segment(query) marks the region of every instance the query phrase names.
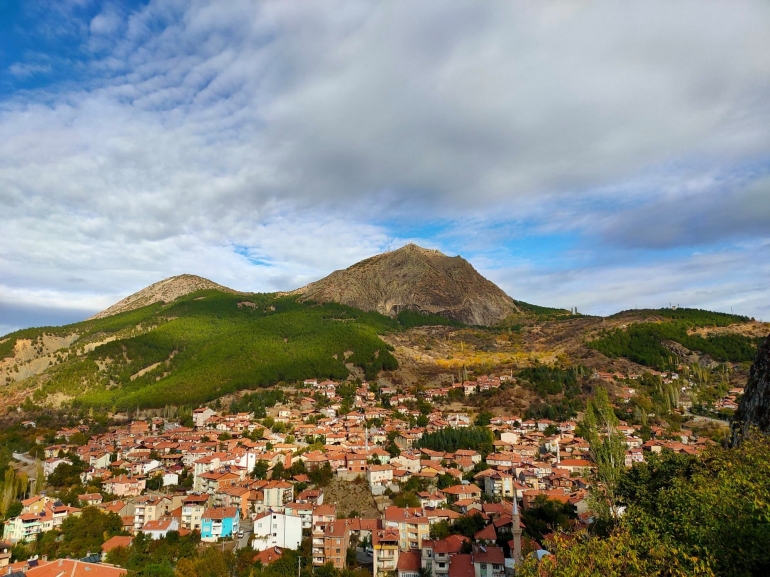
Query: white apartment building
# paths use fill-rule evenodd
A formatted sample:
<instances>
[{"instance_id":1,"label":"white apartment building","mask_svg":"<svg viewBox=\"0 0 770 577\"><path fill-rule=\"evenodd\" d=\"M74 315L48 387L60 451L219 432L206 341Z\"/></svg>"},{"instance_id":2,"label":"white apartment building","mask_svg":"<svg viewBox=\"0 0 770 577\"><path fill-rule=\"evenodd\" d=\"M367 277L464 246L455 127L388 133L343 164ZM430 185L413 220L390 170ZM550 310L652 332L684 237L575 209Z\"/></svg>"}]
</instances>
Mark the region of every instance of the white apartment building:
<instances>
[{"instance_id":1,"label":"white apartment building","mask_svg":"<svg viewBox=\"0 0 770 577\"><path fill-rule=\"evenodd\" d=\"M274 547L298 549L302 538L302 518L294 516L290 516L274 512L268 511L256 517L254 524L252 546L254 550L261 551Z\"/></svg>"}]
</instances>

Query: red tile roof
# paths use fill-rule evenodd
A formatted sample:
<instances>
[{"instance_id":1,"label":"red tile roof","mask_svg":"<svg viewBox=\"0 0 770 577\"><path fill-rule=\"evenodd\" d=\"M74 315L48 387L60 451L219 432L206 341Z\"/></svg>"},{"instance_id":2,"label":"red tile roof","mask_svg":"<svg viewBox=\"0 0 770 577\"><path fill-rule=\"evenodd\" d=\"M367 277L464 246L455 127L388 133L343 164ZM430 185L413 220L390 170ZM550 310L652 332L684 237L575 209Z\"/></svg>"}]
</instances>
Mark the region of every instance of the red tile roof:
<instances>
[{"instance_id":1,"label":"red tile roof","mask_svg":"<svg viewBox=\"0 0 770 577\"><path fill-rule=\"evenodd\" d=\"M452 557L449 567L449 577L474 577L475 573L471 554L459 554Z\"/></svg>"},{"instance_id":2,"label":"red tile roof","mask_svg":"<svg viewBox=\"0 0 770 577\"><path fill-rule=\"evenodd\" d=\"M418 551L410 551L406 552L400 553L397 567L398 571L414 573L419 571L421 567L421 553Z\"/></svg>"}]
</instances>

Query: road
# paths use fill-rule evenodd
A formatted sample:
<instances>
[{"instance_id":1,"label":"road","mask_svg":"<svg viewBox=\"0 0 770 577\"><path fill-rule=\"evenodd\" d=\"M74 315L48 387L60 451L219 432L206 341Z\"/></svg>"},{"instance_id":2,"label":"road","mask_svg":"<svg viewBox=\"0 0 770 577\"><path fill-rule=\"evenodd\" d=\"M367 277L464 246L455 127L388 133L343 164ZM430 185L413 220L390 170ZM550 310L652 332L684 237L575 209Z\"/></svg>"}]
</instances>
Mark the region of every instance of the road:
<instances>
[{"instance_id":1,"label":"road","mask_svg":"<svg viewBox=\"0 0 770 577\"><path fill-rule=\"evenodd\" d=\"M373 556L370 554L365 552L361 547L356 547L356 560L359 565L373 565Z\"/></svg>"},{"instance_id":2,"label":"road","mask_svg":"<svg viewBox=\"0 0 770 577\"><path fill-rule=\"evenodd\" d=\"M701 415L694 414L689 411L685 411L685 415L692 418L695 421L706 421L715 423L727 426L729 426L729 421L719 419Z\"/></svg>"},{"instance_id":3,"label":"road","mask_svg":"<svg viewBox=\"0 0 770 577\"><path fill-rule=\"evenodd\" d=\"M36 465L36 461L32 458L27 455L19 453L14 452L15 453L12 453L13 458L14 458L24 463L32 465Z\"/></svg>"},{"instance_id":4,"label":"road","mask_svg":"<svg viewBox=\"0 0 770 577\"><path fill-rule=\"evenodd\" d=\"M239 549L247 547L253 531L253 520L246 518L248 519L242 519L240 523L240 529L244 531L244 536L241 538L239 538L236 544L235 549Z\"/></svg>"}]
</instances>

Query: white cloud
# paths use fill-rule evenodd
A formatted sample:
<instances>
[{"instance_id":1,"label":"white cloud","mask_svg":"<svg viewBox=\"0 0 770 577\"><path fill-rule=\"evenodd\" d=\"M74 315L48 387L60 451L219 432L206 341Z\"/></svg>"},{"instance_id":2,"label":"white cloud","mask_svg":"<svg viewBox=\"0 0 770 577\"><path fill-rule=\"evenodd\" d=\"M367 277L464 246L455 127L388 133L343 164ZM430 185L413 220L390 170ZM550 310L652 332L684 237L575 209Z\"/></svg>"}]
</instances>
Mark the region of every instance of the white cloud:
<instances>
[{"instance_id":1,"label":"white cloud","mask_svg":"<svg viewBox=\"0 0 770 577\"><path fill-rule=\"evenodd\" d=\"M89 28L91 33L100 35L111 34L117 31L122 22L121 16L116 12L112 10L105 10L93 18L90 23Z\"/></svg>"},{"instance_id":2,"label":"white cloud","mask_svg":"<svg viewBox=\"0 0 770 577\"><path fill-rule=\"evenodd\" d=\"M727 311L770 320L770 304L767 299L767 280L770 276L770 239L744 250L731 249L690 255L651 263L630 263L625 266L614 263L605 263L592 266L564 266L544 269L532 262L522 262L516 266L486 271L489 276L514 297L525 301L569 308L576 306L582 313L604 315L632 308L658 308L676 304L685 307Z\"/></svg>"},{"instance_id":3,"label":"white cloud","mask_svg":"<svg viewBox=\"0 0 770 577\"><path fill-rule=\"evenodd\" d=\"M482 262L506 253L494 245L515 237L506 222L552 235L568 231L610 246L613 262L603 262L606 286L623 286L613 304L648 293L651 300L713 280L735 290L706 260L697 281L664 263L656 274L669 288L615 280L649 272L645 267L623 268L623 250L710 246L717 242L763 238L770 228L764 171L770 151L770 6L763 2L525 3L356 2L152 2L131 15L109 6L88 22L78 23L68 11L67 30L80 30L101 56L88 63L88 82L26 91L0 101L0 193L5 233L0 242L0 274L13 289L55 293L91 309L168 275L191 271L243 290L290 289L385 248L396 234L388 224L445 219L456 227L433 235L433 242L476 252ZM562 280L540 298L604 310L577 281ZM544 282L554 280L547 268L536 263L519 271ZM602 251L589 242L579 250ZM595 274L589 267L571 274ZM515 297L521 286L508 283ZM751 250L736 251L738 261ZM588 257L579 266L595 266Z\"/></svg>"},{"instance_id":4,"label":"white cloud","mask_svg":"<svg viewBox=\"0 0 770 577\"><path fill-rule=\"evenodd\" d=\"M17 77L26 78L35 75L49 73L52 69L49 64L31 63L15 63L8 67L8 72L12 75Z\"/></svg>"}]
</instances>

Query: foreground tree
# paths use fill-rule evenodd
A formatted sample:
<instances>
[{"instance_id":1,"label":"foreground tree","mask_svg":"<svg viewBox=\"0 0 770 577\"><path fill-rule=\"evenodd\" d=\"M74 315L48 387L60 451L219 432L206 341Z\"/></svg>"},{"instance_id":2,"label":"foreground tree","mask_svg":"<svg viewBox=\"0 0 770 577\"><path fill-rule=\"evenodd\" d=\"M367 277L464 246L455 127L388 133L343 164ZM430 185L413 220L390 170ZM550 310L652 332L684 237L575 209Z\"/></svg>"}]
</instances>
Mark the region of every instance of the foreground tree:
<instances>
[{"instance_id":1,"label":"foreground tree","mask_svg":"<svg viewBox=\"0 0 770 577\"><path fill-rule=\"evenodd\" d=\"M740 448L728 449L713 445L698 457L683 456L667 451L659 456L650 456L646 463L638 464L622 475L616 486L616 498L628 508L605 537L580 532L575 534L558 534L543 545L552 555L539 562L527 557L519 574L546 577L589 575L618 576L695 576L754 577L770 575L770 436L758 436L744 441Z\"/></svg>"},{"instance_id":2,"label":"foreground tree","mask_svg":"<svg viewBox=\"0 0 770 577\"><path fill-rule=\"evenodd\" d=\"M619 481L625 471L625 453L627 448L624 436L617 428L619 423L605 389L597 388L594 397L588 404L583 423L585 437L590 447L590 453L596 467L591 495L592 509L602 522L615 522L619 516L617 489Z\"/></svg>"},{"instance_id":3,"label":"foreground tree","mask_svg":"<svg viewBox=\"0 0 770 577\"><path fill-rule=\"evenodd\" d=\"M545 543L550 553L540 561L534 554L526 557L516 573L517 577L579 577L599 575L605 577L711 577L716 574L703 560L685 553L659 539L654 533L638 536L625 529L617 529L605 538L594 537L584 531L570 535L559 534Z\"/></svg>"}]
</instances>

